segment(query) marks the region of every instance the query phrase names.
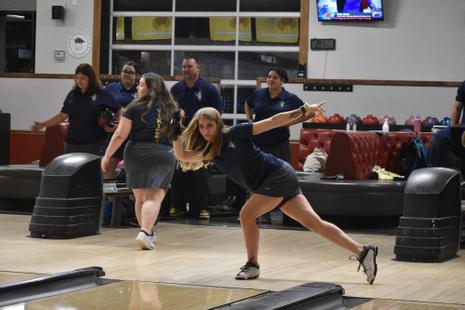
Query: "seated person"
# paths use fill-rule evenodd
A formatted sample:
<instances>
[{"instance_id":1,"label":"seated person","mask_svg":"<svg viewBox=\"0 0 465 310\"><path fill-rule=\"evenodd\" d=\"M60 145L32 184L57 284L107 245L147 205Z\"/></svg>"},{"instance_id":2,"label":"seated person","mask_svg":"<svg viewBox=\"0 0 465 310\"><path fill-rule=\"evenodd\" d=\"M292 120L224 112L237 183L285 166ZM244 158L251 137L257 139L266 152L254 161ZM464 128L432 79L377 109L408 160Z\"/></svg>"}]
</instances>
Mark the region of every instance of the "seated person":
<instances>
[{"instance_id":1,"label":"seated person","mask_svg":"<svg viewBox=\"0 0 465 310\"><path fill-rule=\"evenodd\" d=\"M376 7L372 0L347 0L343 1L338 1L338 11L341 11L345 13L360 13L367 9L376 10Z\"/></svg>"},{"instance_id":2,"label":"seated person","mask_svg":"<svg viewBox=\"0 0 465 310\"><path fill-rule=\"evenodd\" d=\"M428 151L428 166L437 167L445 167L457 170L463 173L464 172L465 154L465 126L453 126L440 130L435 133L431 139Z\"/></svg>"}]
</instances>

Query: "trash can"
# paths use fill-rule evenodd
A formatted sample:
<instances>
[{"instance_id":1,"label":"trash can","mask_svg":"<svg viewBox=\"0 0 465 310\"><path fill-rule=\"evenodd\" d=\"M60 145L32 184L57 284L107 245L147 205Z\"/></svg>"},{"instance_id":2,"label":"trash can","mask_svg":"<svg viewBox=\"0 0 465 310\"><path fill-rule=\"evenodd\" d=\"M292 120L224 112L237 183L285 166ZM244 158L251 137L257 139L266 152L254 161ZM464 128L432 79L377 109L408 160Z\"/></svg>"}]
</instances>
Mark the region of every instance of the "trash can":
<instances>
[{"instance_id":1,"label":"trash can","mask_svg":"<svg viewBox=\"0 0 465 310\"><path fill-rule=\"evenodd\" d=\"M416 170L409 176L404 191L403 214L400 219L394 252L397 260L406 261L431 262L440 262L455 257L460 246L461 218L460 173L453 169L434 167L436 168L424 168Z\"/></svg>"},{"instance_id":2,"label":"trash can","mask_svg":"<svg viewBox=\"0 0 465 310\"><path fill-rule=\"evenodd\" d=\"M59 156L49 163L44 170L42 175L39 195L36 199L29 227L31 237L57 239L65 239L98 234L100 225L100 213L102 203L103 187L102 175L100 168L100 157L92 154L84 153L70 153Z\"/></svg>"}]
</instances>

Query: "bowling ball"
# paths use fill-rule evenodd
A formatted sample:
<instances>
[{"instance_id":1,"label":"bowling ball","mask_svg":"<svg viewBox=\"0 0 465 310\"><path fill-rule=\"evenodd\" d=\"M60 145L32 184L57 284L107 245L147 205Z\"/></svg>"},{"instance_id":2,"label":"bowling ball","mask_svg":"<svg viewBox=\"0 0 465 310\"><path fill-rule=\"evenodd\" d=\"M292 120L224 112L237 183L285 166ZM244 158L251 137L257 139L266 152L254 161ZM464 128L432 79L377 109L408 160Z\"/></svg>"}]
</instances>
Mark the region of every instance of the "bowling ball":
<instances>
[{"instance_id":1,"label":"bowling ball","mask_svg":"<svg viewBox=\"0 0 465 310\"><path fill-rule=\"evenodd\" d=\"M116 168L119 169L124 169L125 167L124 160L120 160L117 164Z\"/></svg>"},{"instance_id":2,"label":"bowling ball","mask_svg":"<svg viewBox=\"0 0 465 310\"><path fill-rule=\"evenodd\" d=\"M436 117L428 116L423 120L422 125L424 127L430 128L436 125L439 125L440 122L439 121Z\"/></svg>"},{"instance_id":3,"label":"bowling ball","mask_svg":"<svg viewBox=\"0 0 465 310\"><path fill-rule=\"evenodd\" d=\"M450 117L445 117L441 120L440 124L446 126L450 126L451 122Z\"/></svg>"},{"instance_id":4,"label":"bowling ball","mask_svg":"<svg viewBox=\"0 0 465 310\"><path fill-rule=\"evenodd\" d=\"M414 124L414 122L415 116L411 115L405 122L404 124L406 125L413 126Z\"/></svg>"},{"instance_id":5,"label":"bowling ball","mask_svg":"<svg viewBox=\"0 0 465 310\"><path fill-rule=\"evenodd\" d=\"M110 127L117 122L117 118L114 112L107 108L106 109L101 111L98 116L97 118L97 122L100 127Z\"/></svg>"},{"instance_id":6,"label":"bowling ball","mask_svg":"<svg viewBox=\"0 0 465 310\"><path fill-rule=\"evenodd\" d=\"M365 125L379 125L379 122L377 117L371 114L367 114L362 120L362 123Z\"/></svg>"},{"instance_id":7,"label":"bowling ball","mask_svg":"<svg viewBox=\"0 0 465 310\"><path fill-rule=\"evenodd\" d=\"M345 122L344 118L339 114L337 112L329 117L327 122L331 124L344 124Z\"/></svg>"},{"instance_id":8,"label":"bowling ball","mask_svg":"<svg viewBox=\"0 0 465 310\"><path fill-rule=\"evenodd\" d=\"M389 120L388 121L388 124L391 125L395 125L397 124L395 118L393 116L389 115L383 115L383 116L379 118L379 122L380 124L384 124L385 119Z\"/></svg>"},{"instance_id":9,"label":"bowling ball","mask_svg":"<svg viewBox=\"0 0 465 310\"><path fill-rule=\"evenodd\" d=\"M360 125L362 123L362 119L360 117L355 114L350 114L345 120L345 122L351 124L355 124Z\"/></svg>"},{"instance_id":10,"label":"bowling ball","mask_svg":"<svg viewBox=\"0 0 465 310\"><path fill-rule=\"evenodd\" d=\"M313 123L327 123L328 121L328 120L327 116L323 113L320 113L316 115L311 119Z\"/></svg>"}]
</instances>

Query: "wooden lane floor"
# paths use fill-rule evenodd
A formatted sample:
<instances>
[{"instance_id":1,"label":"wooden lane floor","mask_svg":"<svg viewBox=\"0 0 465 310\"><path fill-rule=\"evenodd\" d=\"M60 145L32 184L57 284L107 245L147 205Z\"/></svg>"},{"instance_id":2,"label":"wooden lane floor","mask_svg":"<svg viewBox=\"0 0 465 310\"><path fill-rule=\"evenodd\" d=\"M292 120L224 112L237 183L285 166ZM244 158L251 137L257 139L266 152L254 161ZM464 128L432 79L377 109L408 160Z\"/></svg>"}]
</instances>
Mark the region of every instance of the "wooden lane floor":
<instances>
[{"instance_id":1,"label":"wooden lane floor","mask_svg":"<svg viewBox=\"0 0 465 310\"><path fill-rule=\"evenodd\" d=\"M349 253L311 232L268 229L260 230L260 255L261 273L259 279L251 281L236 281L234 276L245 262L245 253L241 230L237 227L177 224L161 222L157 227L158 238L154 251L141 251L133 242L139 230L133 228L117 229L103 228L100 235L67 240L40 239L27 237L30 216L0 214L0 265L2 271L19 271L27 273L51 274L91 266L101 266L106 273L105 278L120 280L132 280L198 286L227 287L279 291L308 282L323 282L340 284L345 290L346 296L364 298L385 299L465 305L465 250L460 250L457 257L442 263L416 263L395 261L393 251L396 236L373 234L349 234L362 244L377 244L380 250L378 258L379 273L374 285L367 285L362 273L357 271L358 264L348 259Z\"/></svg>"},{"instance_id":2,"label":"wooden lane floor","mask_svg":"<svg viewBox=\"0 0 465 310\"><path fill-rule=\"evenodd\" d=\"M10 282L16 282L33 279L33 278L37 278L43 276L43 275L28 273L8 272L0 272L0 285L3 285Z\"/></svg>"},{"instance_id":3,"label":"wooden lane floor","mask_svg":"<svg viewBox=\"0 0 465 310\"><path fill-rule=\"evenodd\" d=\"M212 287L198 287L183 285L175 285L136 281L121 281L93 288L24 303L15 305L0 307L1 310L14 309L83 309L116 310L167 309L187 310L206 309L219 306L265 293L263 290L247 289L236 289Z\"/></svg>"}]
</instances>

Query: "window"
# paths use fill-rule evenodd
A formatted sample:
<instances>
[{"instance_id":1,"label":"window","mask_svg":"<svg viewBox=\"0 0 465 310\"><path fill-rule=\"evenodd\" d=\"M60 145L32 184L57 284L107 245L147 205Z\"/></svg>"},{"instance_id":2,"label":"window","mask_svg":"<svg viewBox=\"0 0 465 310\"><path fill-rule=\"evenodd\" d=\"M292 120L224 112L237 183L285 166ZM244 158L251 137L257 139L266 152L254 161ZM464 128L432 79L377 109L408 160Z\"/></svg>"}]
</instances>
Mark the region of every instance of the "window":
<instances>
[{"instance_id":1,"label":"window","mask_svg":"<svg viewBox=\"0 0 465 310\"><path fill-rule=\"evenodd\" d=\"M221 11L221 12L225 11L229 11L233 12L236 11L236 0L219 0L221 1L215 0L176 0L176 11Z\"/></svg>"},{"instance_id":2,"label":"window","mask_svg":"<svg viewBox=\"0 0 465 310\"><path fill-rule=\"evenodd\" d=\"M28 12L18 11L0 11L0 72L34 72L35 44L35 12L27 11Z\"/></svg>"},{"instance_id":3,"label":"window","mask_svg":"<svg viewBox=\"0 0 465 310\"><path fill-rule=\"evenodd\" d=\"M274 12L300 12L300 0L289 0L285 1L279 0L256 0L252 1L248 0L240 0L240 5L241 11L254 11L259 12L263 11Z\"/></svg>"},{"instance_id":4,"label":"window","mask_svg":"<svg viewBox=\"0 0 465 310\"><path fill-rule=\"evenodd\" d=\"M198 17L194 18L186 17L180 17L176 18L175 31L175 45L234 45L236 37L236 17L222 17Z\"/></svg>"},{"instance_id":5,"label":"window","mask_svg":"<svg viewBox=\"0 0 465 310\"><path fill-rule=\"evenodd\" d=\"M118 73L126 62L131 61L135 63L137 71L140 73L153 72L163 75L169 76L171 72L171 55L170 51L159 51L137 50L122 50L124 51L117 50L113 50L112 57L113 60L111 69L113 73Z\"/></svg>"},{"instance_id":6,"label":"window","mask_svg":"<svg viewBox=\"0 0 465 310\"><path fill-rule=\"evenodd\" d=\"M133 60L142 72L154 71L162 75L181 75L181 60L186 56L193 56L200 60L202 78L221 80L221 93L223 97L224 118L236 122L245 119L243 108L245 99L255 88L255 80L257 76L263 76L270 67L280 67L286 70L290 77L296 77L300 35L300 0L279 1L275 0L258 0L254 1L238 0L200 0L196 1L186 0L136 0L132 1L114 0L111 15L111 31L109 62L110 73L117 72L126 60Z\"/></svg>"},{"instance_id":7,"label":"window","mask_svg":"<svg viewBox=\"0 0 465 310\"><path fill-rule=\"evenodd\" d=\"M136 0L132 1L122 0L114 0L114 11L168 11L172 11L173 5L173 0Z\"/></svg>"},{"instance_id":8,"label":"window","mask_svg":"<svg viewBox=\"0 0 465 310\"><path fill-rule=\"evenodd\" d=\"M247 80L254 79L258 76L265 76L265 75L269 68L281 68L287 71L288 75L296 78L297 70L298 53L262 52L239 52L239 63L238 78L242 80Z\"/></svg>"},{"instance_id":9,"label":"window","mask_svg":"<svg viewBox=\"0 0 465 310\"><path fill-rule=\"evenodd\" d=\"M142 16L126 17L120 16L113 19L113 44L133 44L156 45L170 44L172 35L172 17L164 17Z\"/></svg>"},{"instance_id":10,"label":"window","mask_svg":"<svg viewBox=\"0 0 465 310\"><path fill-rule=\"evenodd\" d=\"M201 76L206 79L234 79L234 56L235 56L233 52L219 52L201 51L203 52L195 51L175 51L174 56L174 75L181 75L181 67L182 59L187 56L191 56L195 57L199 60L201 69Z\"/></svg>"}]
</instances>

